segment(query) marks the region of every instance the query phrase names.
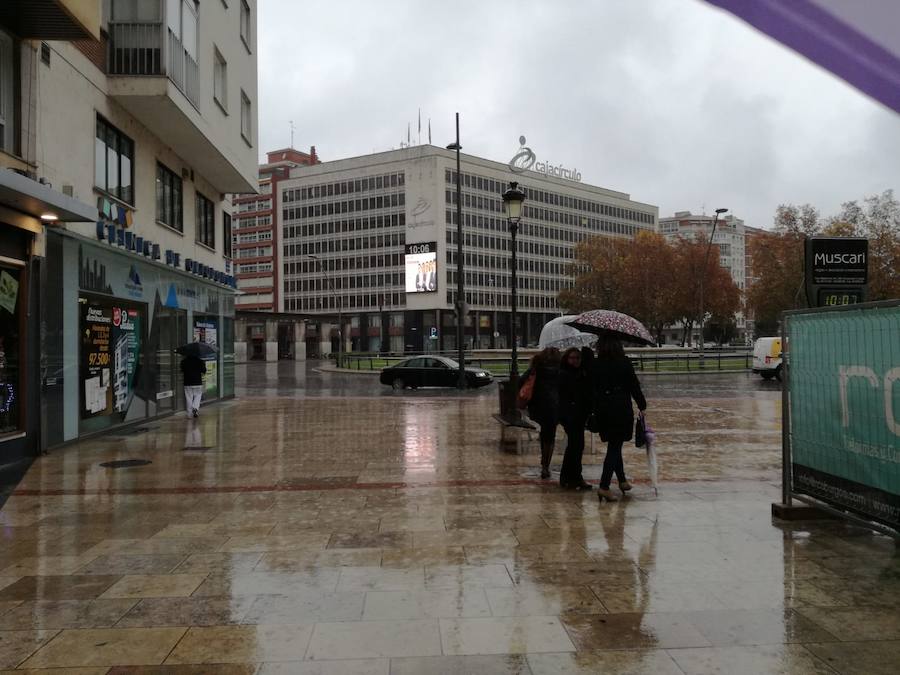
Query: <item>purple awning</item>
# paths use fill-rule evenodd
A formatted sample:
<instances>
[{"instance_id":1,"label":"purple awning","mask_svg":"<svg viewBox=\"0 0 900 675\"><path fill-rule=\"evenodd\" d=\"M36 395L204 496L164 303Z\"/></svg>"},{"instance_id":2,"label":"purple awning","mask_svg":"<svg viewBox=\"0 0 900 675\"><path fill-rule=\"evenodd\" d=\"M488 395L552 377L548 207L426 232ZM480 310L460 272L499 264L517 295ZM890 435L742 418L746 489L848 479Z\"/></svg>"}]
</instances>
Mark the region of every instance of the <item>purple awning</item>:
<instances>
[{"instance_id":1,"label":"purple awning","mask_svg":"<svg viewBox=\"0 0 900 675\"><path fill-rule=\"evenodd\" d=\"M900 3L895 0L870 0L866 2L847 2L836 0L706 0L711 4L718 6L734 14L761 31L795 50L895 111L900 113Z\"/></svg>"}]
</instances>

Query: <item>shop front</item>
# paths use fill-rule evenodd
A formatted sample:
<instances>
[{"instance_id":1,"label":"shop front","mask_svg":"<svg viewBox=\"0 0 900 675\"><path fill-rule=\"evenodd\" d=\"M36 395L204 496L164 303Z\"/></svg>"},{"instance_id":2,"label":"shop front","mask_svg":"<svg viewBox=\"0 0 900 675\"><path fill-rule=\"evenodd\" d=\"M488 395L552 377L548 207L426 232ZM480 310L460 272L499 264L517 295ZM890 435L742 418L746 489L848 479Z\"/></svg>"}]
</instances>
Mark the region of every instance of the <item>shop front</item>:
<instances>
[{"instance_id":1,"label":"shop front","mask_svg":"<svg viewBox=\"0 0 900 675\"><path fill-rule=\"evenodd\" d=\"M43 447L48 449L85 436L184 410L180 357L175 350L187 342L202 341L216 348L216 356L207 362L204 401L233 395L233 366L233 336L226 339L225 331L233 330L234 303L232 289L142 257L129 250L108 246L65 231L47 233L47 259L54 263L47 266L44 284L45 295L57 301L42 303L45 374L41 417L59 422L45 425Z\"/></svg>"}]
</instances>

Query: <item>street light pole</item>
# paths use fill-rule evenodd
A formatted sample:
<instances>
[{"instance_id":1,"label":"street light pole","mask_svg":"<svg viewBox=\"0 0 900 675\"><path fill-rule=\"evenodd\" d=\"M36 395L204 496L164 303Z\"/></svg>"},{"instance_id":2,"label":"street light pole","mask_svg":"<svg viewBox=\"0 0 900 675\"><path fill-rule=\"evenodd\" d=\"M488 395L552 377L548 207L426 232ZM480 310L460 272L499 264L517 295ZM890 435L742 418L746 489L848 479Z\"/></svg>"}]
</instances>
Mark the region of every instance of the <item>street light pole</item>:
<instances>
[{"instance_id":1,"label":"street light pole","mask_svg":"<svg viewBox=\"0 0 900 675\"><path fill-rule=\"evenodd\" d=\"M518 187L518 182L512 181L502 197L504 202L511 238L512 251L511 256L511 336L512 344L509 385L512 391L516 392L518 388L518 355L516 330L517 310L517 245L516 238L522 214L522 205L525 199L525 192Z\"/></svg>"},{"instance_id":2,"label":"street light pole","mask_svg":"<svg viewBox=\"0 0 900 675\"><path fill-rule=\"evenodd\" d=\"M461 149L459 127L459 113L456 112L456 141L446 147L456 151L456 165L457 233L457 291L456 314L457 321L456 334L459 370L458 375L457 388L464 390L467 386L465 371L464 328L465 311L466 307L465 296L463 254L463 227L461 181L461 170L460 153Z\"/></svg>"},{"instance_id":3,"label":"street light pole","mask_svg":"<svg viewBox=\"0 0 900 675\"><path fill-rule=\"evenodd\" d=\"M308 254L309 258L315 261L328 284L336 301L338 312L338 319L339 323L338 330L339 341L338 352L338 368L342 367L343 359L343 331L342 302L341 298L337 293L333 282L324 267L321 260L316 255Z\"/></svg>"},{"instance_id":4,"label":"street light pole","mask_svg":"<svg viewBox=\"0 0 900 675\"><path fill-rule=\"evenodd\" d=\"M728 211L728 208L719 208L715 210L715 216L710 236L707 245L704 261L704 265L700 275L699 299L700 309L700 334L699 357L702 365L704 357L704 334L705 316L704 293L704 285L705 277L708 267L708 261L711 249L719 215Z\"/></svg>"}]
</instances>

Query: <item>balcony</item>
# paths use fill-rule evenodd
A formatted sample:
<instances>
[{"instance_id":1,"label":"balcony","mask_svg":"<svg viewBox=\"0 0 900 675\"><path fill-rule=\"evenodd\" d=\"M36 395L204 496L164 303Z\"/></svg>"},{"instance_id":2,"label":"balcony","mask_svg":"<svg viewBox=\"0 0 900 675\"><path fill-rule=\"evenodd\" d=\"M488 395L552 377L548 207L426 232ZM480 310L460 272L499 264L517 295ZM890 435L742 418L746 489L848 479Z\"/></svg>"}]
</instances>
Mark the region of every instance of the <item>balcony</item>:
<instances>
[{"instance_id":1,"label":"balcony","mask_svg":"<svg viewBox=\"0 0 900 675\"><path fill-rule=\"evenodd\" d=\"M211 83L201 85L200 66L207 68L196 55L201 52L199 18L196 0L141 0L137 4L131 0L109 0L107 62L109 95L153 134L177 151L186 164L196 171L220 193L253 193L257 191L258 172L255 154L240 137L236 122L231 124L211 104ZM207 31L215 28L215 23L202 26Z\"/></svg>"},{"instance_id":2,"label":"balcony","mask_svg":"<svg viewBox=\"0 0 900 675\"><path fill-rule=\"evenodd\" d=\"M195 107L199 109L200 93L198 64L181 40L164 23L127 22L109 24L108 59L109 75L167 77Z\"/></svg>"}]
</instances>

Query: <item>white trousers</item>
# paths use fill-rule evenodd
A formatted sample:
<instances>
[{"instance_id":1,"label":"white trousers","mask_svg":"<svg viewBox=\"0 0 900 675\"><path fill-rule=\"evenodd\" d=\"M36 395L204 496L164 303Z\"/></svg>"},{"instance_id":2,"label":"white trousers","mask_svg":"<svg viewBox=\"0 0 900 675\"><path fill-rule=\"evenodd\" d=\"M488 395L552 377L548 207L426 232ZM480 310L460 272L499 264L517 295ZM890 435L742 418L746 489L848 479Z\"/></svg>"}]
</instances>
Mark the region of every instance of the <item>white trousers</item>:
<instances>
[{"instance_id":1,"label":"white trousers","mask_svg":"<svg viewBox=\"0 0 900 675\"><path fill-rule=\"evenodd\" d=\"M197 385L195 386L184 386L184 392L186 404L186 412L188 416L192 416L194 409L199 410L201 403L202 394L204 389L203 385Z\"/></svg>"}]
</instances>

